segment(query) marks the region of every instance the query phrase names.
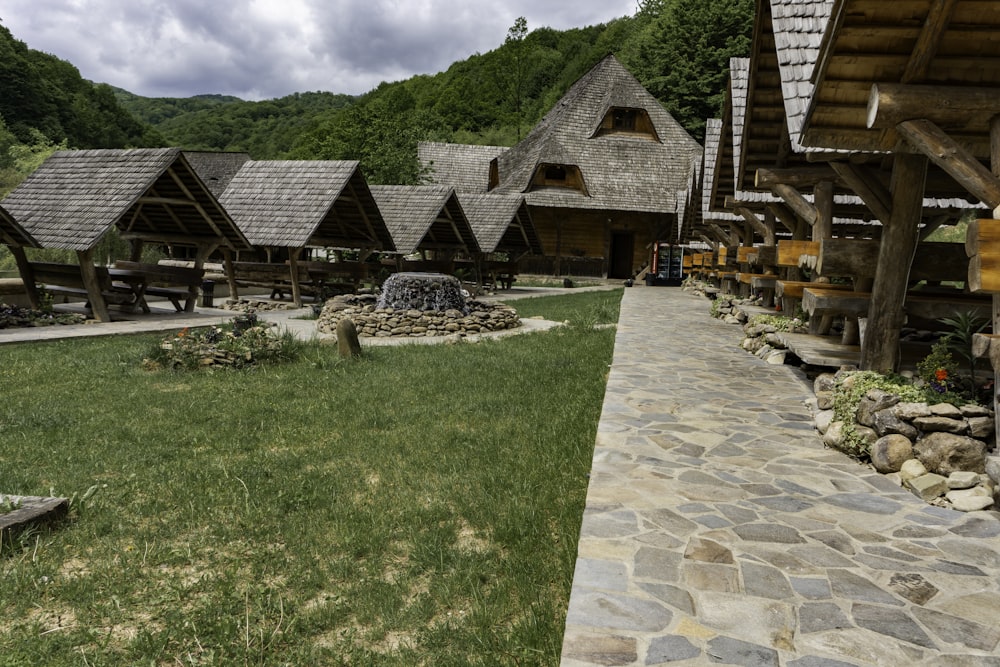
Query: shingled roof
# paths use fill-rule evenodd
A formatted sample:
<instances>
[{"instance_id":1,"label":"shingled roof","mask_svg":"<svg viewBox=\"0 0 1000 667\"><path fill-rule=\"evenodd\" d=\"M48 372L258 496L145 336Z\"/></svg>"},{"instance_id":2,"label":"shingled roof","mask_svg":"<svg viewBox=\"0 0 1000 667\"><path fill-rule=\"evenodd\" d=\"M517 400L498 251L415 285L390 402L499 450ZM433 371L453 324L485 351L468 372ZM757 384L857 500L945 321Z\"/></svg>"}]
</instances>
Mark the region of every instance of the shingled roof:
<instances>
[{"instance_id":1,"label":"shingled roof","mask_svg":"<svg viewBox=\"0 0 1000 667\"><path fill-rule=\"evenodd\" d=\"M38 243L24 230L4 208L0 206L0 243L10 246L21 247L38 247Z\"/></svg>"},{"instance_id":2,"label":"shingled roof","mask_svg":"<svg viewBox=\"0 0 1000 667\"><path fill-rule=\"evenodd\" d=\"M447 186L430 185L422 186L381 186L371 186L371 190L395 243L396 250L405 255L421 250L450 249L462 249L472 253L481 251L479 245L454 189Z\"/></svg>"},{"instance_id":3,"label":"shingled roof","mask_svg":"<svg viewBox=\"0 0 1000 667\"><path fill-rule=\"evenodd\" d=\"M458 198L473 230L482 252L487 253L498 252L544 254L534 226L524 196L493 193L479 194L459 192Z\"/></svg>"},{"instance_id":4,"label":"shingled roof","mask_svg":"<svg viewBox=\"0 0 1000 667\"><path fill-rule=\"evenodd\" d=\"M44 247L82 251L91 250L115 224L123 232L148 240L190 245L218 243L234 249L249 247L245 238L183 156L179 148L152 149L57 151L2 201L3 205L14 219Z\"/></svg>"},{"instance_id":5,"label":"shingled roof","mask_svg":"<svg viewBox=\"0 0 1000 667\"><path fill-rule=\"evenodd\" d=\"M697 143L615 57L609 55L575 83L524 140L497 158L500 192L525 193L529 205L535 206L671 213L675 212L677 191L684 188L691 156L701 151ZM601 132L602 123L611 109L643 110L648 116L655 138L633 134ZM531 188L537 170L546 165L576 166L585 182L585 192L561 187Z\"/></svg>"},{"instance_id":6,"label":"shingled roof","mask_svg":"<svg viewBox=\"0 0 1000 667\"><path fill-rule=\"evenodd\" d=\"M393 240L356 161L311 161L246 161L233 178L220 200L253 245L263 247L283 247L300 248L309 246L395 251Z\"/></svg>"},{"instance_id":7,"label":"shingled roof","mask_svg":"<svg viewBox=\"0 0 1000 667\"><path fill-rule=\"evenodd\" d=\"M705 223L742 221L742 218L717 206L713 198L713 185L716 181L716 174L723 124L722 119L707 119L705 129L705 146L702 191L702 216Z\"/></svg>"},{"instance_id":8,"label":"shingled roof","mask_svg":"<svg viewBox=\"0 0 1000 667\"><path fill-rule=\"evenodd\" d=\"M426 169L431 182L436 184L454 187L459 193L486 193L489 188L491 161L506 151L508 147L457 144L434 142L418 142L418 159L422 167Z\"/></svg>"},{"instance_id":9,"label":"shingled roof","mask_svg":"<svg viewBox=\"0 0 1000 667\"><path fill-rule=\"evenodd\" d=\"M216 198L220 197L243 164L251 159L249 153L241 152L228 152L194 151L185 150L183 154L199 176Z\"/></svg>"}]
</instances>

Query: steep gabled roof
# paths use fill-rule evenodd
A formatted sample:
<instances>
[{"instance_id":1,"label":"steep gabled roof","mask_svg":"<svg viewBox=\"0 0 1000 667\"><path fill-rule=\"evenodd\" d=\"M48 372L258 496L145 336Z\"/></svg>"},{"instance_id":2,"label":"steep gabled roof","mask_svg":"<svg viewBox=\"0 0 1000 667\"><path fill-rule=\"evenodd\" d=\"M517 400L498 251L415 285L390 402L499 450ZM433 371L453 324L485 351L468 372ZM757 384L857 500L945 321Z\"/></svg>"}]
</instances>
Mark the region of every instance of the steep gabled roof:
<instances>
[{"instance_id":1,"label":"steep gabled roof","mask_svg":"<svg viewBox=\"0 0 1000 667\"><path fill-rule=\"evenodd\" d=\"M727 222L741 220L731 212L723 210L715 205L713 198L713 185L716 181L716 172L720 147L720 142L723 129L723 121L719 119L706 119L705 147L702 192L702 215L705 222Z\"/></svg>"},{"instance_id":2,"label":"steep gabled roof","mask_svg":"<svg viewBox=\"0 0 1000 667\"><path fill-rule=\"evenodd\" d=\"M393 239L397 251L403 254L409 254L426 249L462 249L472 253L480 251L478 243L454 189L447 186L382 186L371 186L371 190Z\"/></svg>"},{"instance_id":3,"label":"steep gabled roof","mask_svg":"<svg viewBox=\"0 0 1000 667\"><path fill-rule=\"evenodd\" d=\"M38 247L38 243L24 230L4 208L0 205L0 243L11 246L28 247Z\"/></svg>"},{"instance_id":4,"label":"steep gabled roof","mask_svg":"<svg viewBox=\"0 0 1000 667\"><path fill-rule=\"evenodd\" d=\"M228 152L194 151L185 150L183 154L199 176L216 198L220 197L243 164L251 159L249 153L241 152Z\"/></svg>"},{"instance_id":5,"label":"steep gabled roof","mask_svg":"<svg viewBox=\"0 0 1000 667\"><path fill-rule=\"evenodd\" d=\"M14 219L44 247L82 251L90 249L116 224L123 233L136 235L148 240L159 240L191 245L219 243L235 249L249 247L246 239L177 148L154 149L57 151L3 200L3 205Z\"/></svg>"},{"instance_id":6,"label":"steep gabled roof","mask_svg":"<svg viewBox=\"0 0 1000 667\"><path fill-rule=\"evenodd\" d=\"M453 187L459 192L484 193L488 190L491 161L506 151L507 147L456 144L433 142L418 142L418 159L422 167L427 170L431 183Z\"/></svg>"},{"instance_id":7,"label":"steep gabled roof","mask_svg":"<svg viewBox=\"0 0 1000 667\"><path fill-rule=\"evenodd\" d=\"M307 246L395 250L392 238L356 161L246 161L221 197L221 201L254 246L300 248Z\"/></svg>"},{"instance_id":8,"label":"steep gabled roof","mask_svg":"<svg viewBox=\"0 0 1000 667\"><path fill-rule=\"evenodd\" d=\"M529 205L539 206L674 213L676 193L685 186L691 156L701 152L698 144L614 56L607 56L577 82L521 142L498 157L500 184L496 191L525 194ZM642 109L648 117L658 141L637 134L595 133L610 109ZM540 165L564 165L580 168L587 194L568 188L550 187L530 190L532 179Z\"/></svg>"},{"instance_id":9,"label":"steep gabled roof","mask_svg":"<svg viewBox=\"0 0 1000 667\"><path fill-rule=\"evenodd\" d=\"M542 247L533 224L529 210L523 196L494 193L483 194L459 193L459 200L483 253L502 252L543 254Z\"/></svg>"}]
</instances>

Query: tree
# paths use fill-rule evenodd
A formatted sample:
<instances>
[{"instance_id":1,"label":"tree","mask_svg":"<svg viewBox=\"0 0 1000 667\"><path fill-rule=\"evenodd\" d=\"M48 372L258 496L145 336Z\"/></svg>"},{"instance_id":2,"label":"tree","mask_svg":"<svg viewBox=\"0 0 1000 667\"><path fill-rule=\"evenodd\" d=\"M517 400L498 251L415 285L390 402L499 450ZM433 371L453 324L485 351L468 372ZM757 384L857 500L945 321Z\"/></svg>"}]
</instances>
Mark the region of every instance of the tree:
<instances>
[{"instance_id":1,"label":"tree","mask_svg":"<svg viewBox=\"0 0 1000 667\"><path fill-rule=\"evenodd\" d=\"M528 34L527 20L522 16L516 19L514 24L509 28L504 44L500 50L500 58L497 62L496 77L500 89L506 94L509 104L512 108L514 121L517 128L517 136L520 141L525 80L532 49L526 44L525 39Z\"/></svg>"}]
</instances>

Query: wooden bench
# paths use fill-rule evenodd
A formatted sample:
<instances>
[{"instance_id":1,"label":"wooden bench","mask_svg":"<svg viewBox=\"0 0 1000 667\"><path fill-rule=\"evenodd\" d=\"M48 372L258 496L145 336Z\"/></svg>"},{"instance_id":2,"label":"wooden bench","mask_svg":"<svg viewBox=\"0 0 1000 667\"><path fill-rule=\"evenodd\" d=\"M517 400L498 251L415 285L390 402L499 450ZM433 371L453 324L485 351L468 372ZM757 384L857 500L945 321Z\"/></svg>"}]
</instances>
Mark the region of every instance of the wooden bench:
<instances>
[{"instance_id":1,"label":"wooden bench","mask_svg":"<svg viewBox=\"0 0 1000 667\"><path fill-rule=\"evenodd\" d=\"M118 270L134 272L145 276L146 283L142 296L155 296L165 298L172 304L177 312L193 312L199 290L202 286L204 278L204 269L127 261L117 261L113 267ZM180 304L184 299L184 306Z\"/></svg>"},{"instance_id":2,"label":"wooden bench","mask_svg":"<svg viewBox=\"0 0 1000 667\"><path fill-rule=\"evenodd\" d=\"M33 281L43 290L51 295L85 300L85 308L93 310L89 293L83 279L80 266L48 262L29 262ZM144 304L130 285L114 282L108 269L97 265L94 269L99 290L106 304L133 307Z\"/></svg>"},{"instance_id":3,"label":"wooden bench","mask_svg":"<svg viewBox=\"0 0 1000 667\"><path fill-rule=\"evenodd\" d=\"M510 290L513 284L517 279L518 268L516 262L490 261L485 261L482 266L482 280L484 287L491 287L506 290Z\"/></svg>"},{"instance_id":4,"label":"wooden bench","mask_svg":"<svg viewBox=\"0 0 1000 667\"><path fill-rule=\"evenodd\" d=\"M804 289L813 287L834 290L851 290L851 286L846 284L822 283L802 281L775 280L776 297L785 298L802 299Z\"/></svg>"},{"instance_id":5,"label":"wooden bench","mask_svg":"<svg viewBox=\"0 0 1000 667\"><path fill-rule=\"evenodd\" d=\"M858 239L825 239L820 241L818 253L814 260L814 267L818 275L826 277L847 277L855 279L874 279L878 261L880 242L876 240ZM931 282L967 282L969 272L969 263L964 243L924 242L918 245L909 273L910 282L926 281Z\"/></svg>"}]
</instances>

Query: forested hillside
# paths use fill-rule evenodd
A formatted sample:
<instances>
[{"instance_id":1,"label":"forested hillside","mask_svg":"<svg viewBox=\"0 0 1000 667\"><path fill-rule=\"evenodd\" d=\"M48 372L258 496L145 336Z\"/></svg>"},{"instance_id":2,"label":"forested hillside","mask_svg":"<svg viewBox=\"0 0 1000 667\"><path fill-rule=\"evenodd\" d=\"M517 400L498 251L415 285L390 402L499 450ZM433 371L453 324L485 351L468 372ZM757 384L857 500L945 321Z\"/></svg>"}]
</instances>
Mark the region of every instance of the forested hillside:
<instances>
[{"instance_id":1,"label":"forested hillside","mask_svg":"<svg viewBox=\"0 0 1000 667\"><path fill-rule=\"evenodd\" d=\"M147 98L83 80L72 64L30 49L0 26L0 114L6 126L0 120L0 191L59 144L76 148L163 145L176 145L191 149L248 151L255 159L358 159L372 183L417 183L420 179L415 146L421 139L510 146L523 136L579 77L608 53L614 53L696 138L702 139L705 118L719 114L729 57L749 54L753 0L640 0L636 15L601 25L561 31L516 22L499 48L452 64L445 72L384 84L359 97L323 92L306 92L257 103L212 94L183 99Z\"/></svg>"}]
</instances>

